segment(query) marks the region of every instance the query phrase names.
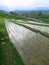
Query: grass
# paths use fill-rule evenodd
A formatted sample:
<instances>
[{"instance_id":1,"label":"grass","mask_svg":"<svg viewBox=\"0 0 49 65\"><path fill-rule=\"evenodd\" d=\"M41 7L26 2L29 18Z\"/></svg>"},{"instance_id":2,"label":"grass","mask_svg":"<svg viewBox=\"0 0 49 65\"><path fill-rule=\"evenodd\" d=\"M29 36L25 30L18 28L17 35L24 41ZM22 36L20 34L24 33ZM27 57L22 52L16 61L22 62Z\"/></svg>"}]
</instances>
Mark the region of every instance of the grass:
<instances>
[{"instance_id":1,"label":"grass","mask_svg":"<svg viewBox=\"0 0 49 65\"><path fill-rule=\"evenodd\" d=\"M21 57L17 50L14 46L10 41L8 37L8 36L4 23L4 18L0 18L0 65L25 65L24 62Z\"/></svg>"},{"instance_id":2,"label":"grass","mask_svg":"<svg viewBox=\"0 0 49 65\"><path fill-rule=\"evenodd\" d=\"M40 18L40 21L41 19L44 23L49 24L49 18Z\"/></svg>"}]
</instances>

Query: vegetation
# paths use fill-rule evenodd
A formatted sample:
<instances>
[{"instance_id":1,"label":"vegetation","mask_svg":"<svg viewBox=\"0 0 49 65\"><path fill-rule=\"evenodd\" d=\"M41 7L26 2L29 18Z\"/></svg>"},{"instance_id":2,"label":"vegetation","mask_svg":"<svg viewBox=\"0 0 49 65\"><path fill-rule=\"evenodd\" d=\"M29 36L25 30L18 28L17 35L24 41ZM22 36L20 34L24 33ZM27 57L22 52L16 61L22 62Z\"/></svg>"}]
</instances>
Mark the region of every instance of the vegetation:
<instances>
[{"instance_id":1,"label":"vegetation","mask_svg":"<svg viewBox=\"0 0 49 65\"><path fill-rule=\"evenodd\" d=\"M45 23L49 23L49 12L47 15L47 11L31 11L27 12L29 11L25 12L26 11L22 12L24 11L20 12L15 11L17 12L8 12L0 11L0 17L2 17L10 19L18 19L27 20L36 21L40 22L40 20ZM46 13L45 14L45 12L46 12Z\"/></svg>"},{"instance_id":2,"label":"vegetation","mask_svg":"<svg viewBox=\"0 0 49 65\"><path fill-rule=\"evenodd\" d=\"M38 13L38 11L34 12L36 11L32 12L33 11L29 12L20 13L12 12L8 12L0 11L0 65L25 65L23 60L21 56L15 47L9 39L5 26L4 22L5 20L6 19L17 24L18 25L26 28L32 31L33 32L37 33L37 35L32 38L32 37L28 39L25 39L28 41L23 40L27 43L25 47L25 43L24 46L23 44L22 51L24 51L24 53L28 60L30 61L31 58L31 64L34 65L39 65L37 64L42 65L49 65L49 33L43 32L34 28L33 28L29 26L24 25L24 24L28 24L40 26L44 26L49 27L49 25L46 25L49 24L49 14L42 14L44 13L39 11ZM41 22L42 23L46 23L48 24L39 24L27 22L29 21L28 20L33 21L37 22L36 21L40 23ZM21 19L25 21L26 21L26 22L22 24L15 20L19 20L17 19L21 20ZM31 38L31 42L27 42L30 40ZM44 41L45 39L46 41L47 42Z\"/></svg>"},{"instance_id":3,"label":"vegetation","mask_svg":"<svg viewBox=\"0 0 49 65\"><path fill-rule=\"evenodd\" d=\"M47 59L44 57L42 57L42 62L45 63L47 62Z\"/></svg>"},{"instance_id":4,"label":"vegetation","mask_svg":"<svg viewBox=\"0 0 49 65\"><path fill-rule=\"evenodd\" d=\"M25 65L20 55L17 50L14 46L10 41L8 37L8 36L4 23L4 18L0 18L0 65Z\"/></svg>"}]
</instances>

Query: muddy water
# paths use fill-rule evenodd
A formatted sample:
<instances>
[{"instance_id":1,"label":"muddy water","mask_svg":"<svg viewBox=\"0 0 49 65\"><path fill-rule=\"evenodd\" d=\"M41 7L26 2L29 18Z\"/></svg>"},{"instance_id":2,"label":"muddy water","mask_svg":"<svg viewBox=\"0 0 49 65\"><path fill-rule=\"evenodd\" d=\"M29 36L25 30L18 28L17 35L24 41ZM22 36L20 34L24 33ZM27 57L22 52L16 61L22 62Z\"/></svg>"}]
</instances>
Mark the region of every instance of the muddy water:
<instances>
[{"instance_id":1,"label":"muddy water","mask_svg":"<svg viewBox=\"0 0 49 65\"><path fill-rule=\"evenodd\" d=\"M49 52L48 54L49 50L48 52L49 46L49 38L47 38L43 36L38 33L33 32L28 29L21 26L15 24L11 22L7 22L9 21L5 22L6 28L8 32L9 37L13 44L17 49L21 55L21 56L23 59L26 65L34 65L32 64L37 65L44 65L41 59L42 57L46 57L47 61L48 62L49 56ZM49 64L49 63L48 63L48 64Z\"/></svg>"}]
</instances>

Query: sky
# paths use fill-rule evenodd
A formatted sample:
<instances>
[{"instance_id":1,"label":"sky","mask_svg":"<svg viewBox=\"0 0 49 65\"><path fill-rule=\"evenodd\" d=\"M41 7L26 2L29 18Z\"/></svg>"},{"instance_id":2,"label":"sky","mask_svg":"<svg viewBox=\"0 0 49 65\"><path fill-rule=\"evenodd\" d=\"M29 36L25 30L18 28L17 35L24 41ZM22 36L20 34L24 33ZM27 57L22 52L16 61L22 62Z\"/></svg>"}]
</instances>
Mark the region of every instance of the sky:
<instances>
[{"instance_id":1,"label":"sky","mask_svg":"<svg viewBox=\"0 0 49 65\"><path fill-rule=\"evenodd\" d=\"M42 7L46 7L44 8L49 7L49 0L0 0L0 9L3 10L1 9L6 10L10 10L8 11L17 10L29 10L36 9L38 6L38 8Z\"/></svg>"}]
</instances>

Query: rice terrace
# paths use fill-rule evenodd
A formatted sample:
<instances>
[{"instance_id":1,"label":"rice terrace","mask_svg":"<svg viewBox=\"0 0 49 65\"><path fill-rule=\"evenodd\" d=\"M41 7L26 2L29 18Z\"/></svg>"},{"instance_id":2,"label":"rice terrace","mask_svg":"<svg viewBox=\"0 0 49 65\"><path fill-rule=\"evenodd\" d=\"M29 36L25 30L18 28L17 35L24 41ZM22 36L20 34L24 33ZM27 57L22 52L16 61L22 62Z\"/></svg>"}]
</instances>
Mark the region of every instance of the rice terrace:
<instances>
[{"instance_id":1,"label":"rice terrace","mask_svg":"<svg viewBox=\"0 0 49 65\"><path fill-rule=\"evenodd\" d=\"M2 6L1 8L1 5L0 6L0 65L49 65L49 10L47 6L47 8L43 7L38 7L34 9L34 5L40 4L40 1L39 3L32 5L34 3L33 0L28 0L25 2L24 0L21 2L17 2L20 0L17 1L17 0L12 1L14 0L9 0L11 1L7 0L6 2L5 0L3 1L3 0L0 2L0 4L1 4L3 5ZM33 9L32 10L27 8L31 7L32 6L33 6ZM16 4L18 6L20 7L15 8ZM46 5L46 0L45 2L45 7ZM13 7L16 9L13 10ZM40 0L43 2L45 1ZM48 0L47 4L49 2ZM7 7L3 7L3 6L5 6ZM31 4L28 3L33 3ZM38 0L36 1L38 2ZM1 2L4 1L3 2L3 3ZM5 4L4 3L4 2L5 1ZM19 3L19 5L17 4ZM22 10L21 8L22 6ZM41 4L42 6L42 3Z\"/></svg>"},{"instance_id":2,"label":"rice terrace","mask_svg":"<svg viewBox=\"0 0 49 65\"><path fill-rule=\"evenodd\" d=\"M24 20L26 21L23 20L11 19L4 18L0 18L0 65L49 65L49 24L42 22L44 23L39 22L41 23L38 22Z\"/></svg>"}]
</instances>

